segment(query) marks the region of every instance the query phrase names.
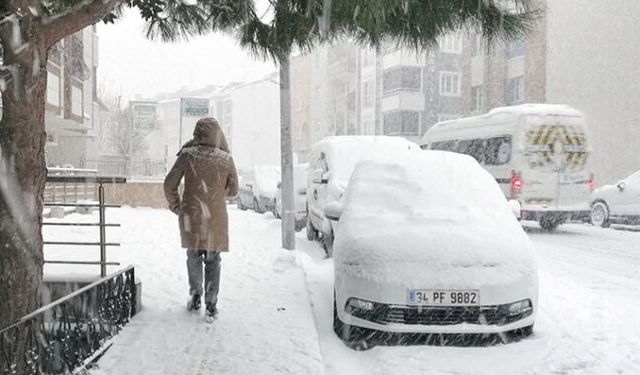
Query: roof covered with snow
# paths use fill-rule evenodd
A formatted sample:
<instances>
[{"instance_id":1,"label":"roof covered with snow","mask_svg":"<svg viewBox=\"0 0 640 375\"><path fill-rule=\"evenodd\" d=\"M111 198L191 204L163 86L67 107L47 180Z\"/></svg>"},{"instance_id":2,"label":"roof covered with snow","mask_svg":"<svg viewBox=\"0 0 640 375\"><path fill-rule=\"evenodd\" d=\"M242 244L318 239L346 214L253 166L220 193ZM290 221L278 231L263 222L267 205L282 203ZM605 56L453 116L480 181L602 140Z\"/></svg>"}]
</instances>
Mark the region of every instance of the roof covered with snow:
<instances>
[{"instance_id":1,"label":"roof covered with snow","mask_svg":"<svg viewBox=\"0 0 640 375\"><path fill-rule=\"evenodd\" d=\"M355 166L359 161L372 157L391 157L408 152L415 152L419 150L418 145L401 137L383 136L329 136L318 142L314 145L314 149L319 149L324 152L328 160L331 176L338 181L346 182L348 181Z\"/></svg>"},{"instance_id":2,"label":"roof covered with snow","mask_svg":"<svg viewBox=\"0 0 640 375\"><path fill-rule=\"evenodd\" d=\"M518 278L524 273L533 273L535 269L531 243L516 219L494 178L469 156L441 151L423 151L393 160L373 160L361 162L355 169L343 199L344 209L336 237L335 258L337 263L364 265L368 268L387 267L395 263L418 264L422 269L415 275L423 275L427 269L435 276L458 272L458 282L469 285L469 277L479 277L489 283ZM501 269L500 275L493 272L495 279L483 274L488 268ZM400 282L410 281L411 277L399 275Z\"/></svg>"}]
</instances>

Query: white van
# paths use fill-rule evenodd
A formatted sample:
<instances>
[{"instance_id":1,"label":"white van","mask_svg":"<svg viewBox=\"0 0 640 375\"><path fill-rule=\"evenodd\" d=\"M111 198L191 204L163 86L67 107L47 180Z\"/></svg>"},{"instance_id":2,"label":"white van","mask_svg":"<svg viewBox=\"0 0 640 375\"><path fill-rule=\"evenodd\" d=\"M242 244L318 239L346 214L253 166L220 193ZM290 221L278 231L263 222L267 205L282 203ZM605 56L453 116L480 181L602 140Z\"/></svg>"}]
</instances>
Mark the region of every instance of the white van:
<instances>
[{"instance_id":1,"label":"white van","mask_svg":"<svg viewBox=\"0 0 640 375\"><path fill-rule=\"evenodd\" d=\"M335 223L325 218L324 209L326 204L341 199L356 164L365 157L385 157L407 152L418 152L419 148L417 144L400 137L384 136L329 136L314 144L309 157L309 165L306 196L307 200L307 220L306 231L308 240L320 240L328 256L332 255L333 236Z\"/></svg>"},{"instance_id":2,"label":"white van","mask_svg":"<svg viewBox=\"0 0 640 375\"><path fill-rule=\"evenodd\" d=\"M570 220L588 220L590 211L589 196L594 187L594 178L589 168L589 149L585 116L580 112L566 105L536 104L525 104L517 106L496 108L484 115L441 122L429 129L421 141L422 149L446 150L471 155L494 176L508 199L518 200L521 207L521 219L538 221L544 230L553 231L558 225Z\"/></svg>"}]
</instances>

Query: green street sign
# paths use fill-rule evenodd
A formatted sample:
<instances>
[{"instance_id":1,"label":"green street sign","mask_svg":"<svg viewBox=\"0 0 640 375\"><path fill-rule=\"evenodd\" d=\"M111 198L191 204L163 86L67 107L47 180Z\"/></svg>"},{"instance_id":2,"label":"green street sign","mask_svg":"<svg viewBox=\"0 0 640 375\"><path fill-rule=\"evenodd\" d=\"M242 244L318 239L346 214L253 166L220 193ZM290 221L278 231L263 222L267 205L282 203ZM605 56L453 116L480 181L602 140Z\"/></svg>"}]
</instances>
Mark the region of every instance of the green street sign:
<instances>
[{"instance_id":1,"label":"green street sign","mask_svg":"<svg viewBox=\"0 0 640 375\"><path fill-rule=\"evenodd\" d=\"M205 117L209 115L209 99L193 98L182 98L182 115L185 117Z\"/></svg>"},{"instance_id":2,"label":"green street sign","mask_svg":"<svg viewBox=\"0 0 640 375\"><path fill-rule=\"evenodd\" d=\"M148 132L156 129L157 125L156 113L157 111L157 104L154 102L133 102L131 103L133 114L133 124L134 128L139 130Z\"/></svg>"}]
</instances>

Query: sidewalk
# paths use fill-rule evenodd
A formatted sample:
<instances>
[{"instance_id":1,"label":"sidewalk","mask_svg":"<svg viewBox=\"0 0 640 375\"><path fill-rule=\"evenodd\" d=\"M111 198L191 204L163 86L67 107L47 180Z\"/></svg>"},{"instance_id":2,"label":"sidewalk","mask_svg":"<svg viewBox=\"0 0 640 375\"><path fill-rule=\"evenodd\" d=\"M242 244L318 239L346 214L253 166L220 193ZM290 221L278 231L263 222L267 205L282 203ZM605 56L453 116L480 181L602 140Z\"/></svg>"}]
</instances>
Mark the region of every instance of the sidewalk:
<instances>
[{"instance_id":1,"label":"sidewalk","mask_svg":"<svg viewBox=\"0 0 640 375\"><path fill-rule=\"evenodd\" d=\"M112 213L111 220L124 224L120 230L122 247L110 252L110 260L136 265L136 274L142 281L143 309L113 341L113 345L98 362L98 368L90 371L92 375L185 374L324 374L324 369L304 275L296 254L280 249L280 222L268 215L258 215L230 209L231 252L223 254L219 318L212 324L205 323L202 314L191 314L186 311L187 291L185 252L179 248L179 237L176 217L167 210L135 209L125 207Z\"/></svg>"}]
</instances>

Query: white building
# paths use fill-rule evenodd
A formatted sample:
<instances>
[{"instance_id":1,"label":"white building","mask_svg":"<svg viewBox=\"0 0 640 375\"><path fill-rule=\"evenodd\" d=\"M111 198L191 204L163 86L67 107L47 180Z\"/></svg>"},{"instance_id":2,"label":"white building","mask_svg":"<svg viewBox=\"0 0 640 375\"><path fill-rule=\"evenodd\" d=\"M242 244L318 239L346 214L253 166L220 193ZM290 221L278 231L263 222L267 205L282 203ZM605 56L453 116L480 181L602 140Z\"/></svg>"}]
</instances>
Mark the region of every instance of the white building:
<instances>
[{"instance_id":1,"label":"white building","mask_svg":"<svg viewBox=\"0 0 640 375\"><path fill-rule=\"evenodd\" d=\"M226 114L217 117L223 128L227 127L229 106L231 106L232 122L230 129L230 144L236 165L238 169L249 170L258 165L280 165L280 98L278 74L274 73L262 79L238 85L229 93L226 108Z\"/></svg>"},{"instance_id":2,"label":"white building","mask_svg":"<svg viewBox=\"0 0 640 375\"><path fill-rule=\"evenodd\" d=\"M54 46L50 52L47 70L47 85L45 123L47 138L45 149L47 165L72 165L76 167L82 167L87 161L98 157L100 129L100 117L102 109L97 103L98 38L95 26L91 26L65 39Z\"/></svg>"},{"instance_id":3,"label":"white building","mask_svg":"<svg viewBox=\"0 0 640 375\"><path fill-rule=\"evenodd\" d=\"M599 184L616 182L640 168L640 87L640 47L640 33L638 29L640 1L624 1L612 3L604 1L589 1L583 2L560 0L547 0L547 16L543 31L546 35L546 101L552 103L566 103L584 112L588 119L593 153L592 164Z\"/></svg>"}]
</instances>

